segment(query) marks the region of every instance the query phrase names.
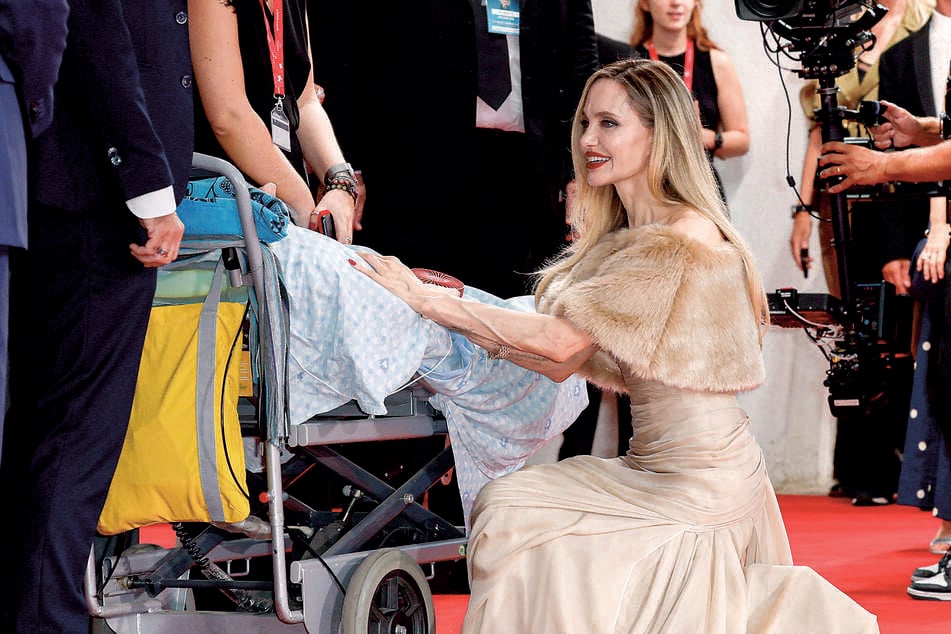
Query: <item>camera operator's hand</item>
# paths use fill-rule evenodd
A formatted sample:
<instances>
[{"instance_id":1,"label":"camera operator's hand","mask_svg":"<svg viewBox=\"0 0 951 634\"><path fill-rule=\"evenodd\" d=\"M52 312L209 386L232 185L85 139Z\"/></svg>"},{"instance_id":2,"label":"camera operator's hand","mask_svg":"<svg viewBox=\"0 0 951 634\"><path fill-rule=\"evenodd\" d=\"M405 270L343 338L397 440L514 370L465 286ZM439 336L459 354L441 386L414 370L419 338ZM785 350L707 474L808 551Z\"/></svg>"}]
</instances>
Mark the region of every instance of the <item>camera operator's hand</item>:
<instances>
[{"instance_id":1,"label":"camera operator's hand","mask_svg":"<svg viewBox=\"0 0 951 634\"><path fill-rule=\"evenodd\" d=\"M882 268L882 275L884 280L895 286L896 294L901 295L907 295L911 286L910 267L910 259L896 259L885 264Z\"/></svg>"},{"instance_id":2,"label":"camera operator's hand","mask_svg":"<svg viewBox=\"0 0 951 634\"><path fill-rule=\"evenodd\" d=\"M871 128L875 147L882 150L894 147L901 148L911 146L924 146L933 144L941 140L940 135L934 132L940 129L940 125L935 117L917 117L905 109L889 102L883 100L879 103L884 107L882 114L888 121L879 126Z\"/></svg>"},{"instance_id":3,"label":"camera operator's hand","mask_svg":"<svg viewBox=\"0 0 951 634\"><path fill-rule=\"evenodd\" d=\"M831 194L842 192L854 185L869 185L888 182L887 163L889 154L847 143L834 141L823 144L819 161L820 167L819 177L824 180L840 179L826 189Z\"/></svg>"}]
</instances>

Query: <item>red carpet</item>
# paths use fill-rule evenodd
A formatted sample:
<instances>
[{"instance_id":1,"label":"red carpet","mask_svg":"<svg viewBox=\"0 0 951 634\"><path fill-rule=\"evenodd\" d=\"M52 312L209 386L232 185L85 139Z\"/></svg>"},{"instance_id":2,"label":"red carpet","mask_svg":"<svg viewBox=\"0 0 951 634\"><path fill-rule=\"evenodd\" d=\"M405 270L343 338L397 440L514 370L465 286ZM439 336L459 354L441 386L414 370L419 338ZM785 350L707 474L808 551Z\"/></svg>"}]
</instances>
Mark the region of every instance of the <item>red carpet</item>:
<instances>
[{"instance_id":1,"label":"red carpet","mask_svg":"<svg viewBox=\"0 0 951 634\"><path fill-rule=\"evenodd\" d=\"M882 634L951 634L951 602L923 601L912 599L905 592L910 574L916 567L934 563L939 557L928 552L928 543L937 530L938 522L932 515L906 506L854 507L846 499L821 496L780 495L779 500L787 526L795 563L810 566L878 617ZM459 634L468 595L435 595L434 600L437 616L437 634ZM143 531L142 541L170 542L173 538L164 526L151 531Z\"/></svg>"},{"instance_id":2,"label":"red carpet","mask_svg":"<svg viewBox=\"0 0 951 634\"><path fill-rule=\"evenodd\" d=\"M923 601L912 599L905 592L911 572L918 566L934 563L939 557L928 553L928 543L938 529L938 521L930 514L906 506L868 507L853 507L848 500L823 496L804 496L783 495L779 497L796 563L810 566L877 616L882 634L951 634L951 602ZM434 597L437 615L437 634L459 634L467 600L467 595L438 595Z\"/></svg>"}]
</instances>

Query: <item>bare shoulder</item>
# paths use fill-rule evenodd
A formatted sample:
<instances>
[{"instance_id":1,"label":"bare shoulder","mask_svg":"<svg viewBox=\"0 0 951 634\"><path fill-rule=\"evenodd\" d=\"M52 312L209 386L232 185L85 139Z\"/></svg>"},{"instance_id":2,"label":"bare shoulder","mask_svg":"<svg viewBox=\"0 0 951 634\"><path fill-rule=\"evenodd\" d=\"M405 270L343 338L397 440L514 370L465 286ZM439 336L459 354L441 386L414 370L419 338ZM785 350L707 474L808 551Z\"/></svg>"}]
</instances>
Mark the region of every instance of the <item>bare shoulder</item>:
<instances>
[{"instance_id":1,"label":"bare shoulder","mask_svg":"<svg viewBox=\"0 0 951 634\"><path fill-rule=\"evenodd\" d=\"M710 48L710 54L711 64L716 72L722 69L732 71L736 70L734 64L730 56L723 49Z\"/></svg>"},{"instance_id":2,"label":"bare shoulder","mask_svg":"<svg viewBox=\"0 0 951 634\"><path fill-rule=\"evenodd\" d=\"M713 221L694 210L688 209L678 214L677 218L670 224L671 228L691 238L709 246L714 247L722 244L724 239L720 231Z\"/></svg>"}]
</instances>

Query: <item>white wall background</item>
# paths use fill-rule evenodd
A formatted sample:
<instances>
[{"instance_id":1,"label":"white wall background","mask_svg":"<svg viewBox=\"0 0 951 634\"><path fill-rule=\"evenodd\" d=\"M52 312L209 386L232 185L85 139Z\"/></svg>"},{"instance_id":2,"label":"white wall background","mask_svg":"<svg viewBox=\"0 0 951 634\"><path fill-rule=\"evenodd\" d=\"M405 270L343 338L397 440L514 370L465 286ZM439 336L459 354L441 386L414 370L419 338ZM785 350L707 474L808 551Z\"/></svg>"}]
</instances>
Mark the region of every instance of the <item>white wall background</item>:
<instances>
[{"instance_id":1,"label":"white wall background","mask_svg":"<svg viewBox=\"0 0 951 634\"><path fill-rule=\"evenodd\" d=\"M747 155L716 163L724 182L732 218L753 249L768 291L791 285L802 292L827 293L814 229L811 248L816 264L807 281L792 262L788 242L791 226L790 207L798 201L786 181L787 170L799 182L807 135L806 120L799 105L798 92L804 81L792 71L799 67L783 57L782 65L790 71L779 72L764 50L759 23L738 20L733 0L707 0L702 13L711 38L732 57L741 79L750 123L751 147ZM791 493L825 493L831 483L835 422L826 404L827 390L822 384L828 365L820 352L799 329L772 328L766 337L767 384L740 398L752 418L754 432L765 451L772 480L777 491ZM633 20L634 0L593 0L597 32L616 39L627 40ZM782 82L788 90L789 106Z\"/></svg>"}]
</instances>

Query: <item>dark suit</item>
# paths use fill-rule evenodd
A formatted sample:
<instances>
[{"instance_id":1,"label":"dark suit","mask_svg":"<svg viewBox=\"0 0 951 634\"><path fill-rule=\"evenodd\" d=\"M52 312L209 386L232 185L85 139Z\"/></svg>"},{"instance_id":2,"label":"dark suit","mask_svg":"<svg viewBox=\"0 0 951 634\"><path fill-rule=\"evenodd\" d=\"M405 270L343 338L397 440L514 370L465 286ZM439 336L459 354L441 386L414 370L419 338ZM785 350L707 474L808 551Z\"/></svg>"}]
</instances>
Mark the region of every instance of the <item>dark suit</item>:
<instances>
[{"instance_id":1,"label":"dark suit","mask_svg":"<svg viewBox=\"0 0 951 634\"><path fill-rule=\"evenodd\" d=\"M928 43L930 22L890 48L881 57L879 67L879 98L895 103L919 116L934 116L939 109L936 105L938 98L943 105L944 95L934 95L931 83L931 59ZM881 239L877 247L880 260L874 263L880 267L891 260L900 259L909 259L928 222L928 201L924 198L916 198L891 206L880 218L881 226L876 229ZM949 60L942 60L941 64L946 68Z\"/></svg>"},{"instance_id":2,"label":"dark suit","mask_svg":"<svg viewBox=\"0 0 951 634\"><path fill-rule=\"evenodd\" d=\"M9 278L8 251L10 247L27 247L27 169L26 148L27 140L35 137L47 128L52 118L53 90L66 41L66 18L69 10L65 0L39 0L29 3L0 0L0 198L0 320L0 437L6 408L7 329Z\"/></svg>"},{"instance_id":3,"label":"dark suit","mask_svg":"<svg viewBox=\"0 0 951 634\"><path fill-rule=\"evenodd\" d=\"M635 49L627 42L614 39L601 34L597 34L597 46L599 62L601 66L620 60L636 56Z\"/></svg>"},{"instance_id":4,"label":"dark suit","mask_svg":"<svg viewBox=\"0 0 951 634\"><path fill-rule=\"evenodd\" d=\"M471 0L430 0L412 4L364 2L334 3L311 0L309 6L316 81L327 89L326 106L347 159L364 172L367 194L362 233L356 234L356 242L402 258L407 264L444 270L469 284L505 297L527 293L528 273L559 248L564 237L564 214L558 195L570 176L570 123L584 83L597 64L590 0L523 0L520 21L521 79L526 133L493 134L476 132L476 38Z\"/></svg>"},{"instance_id":5,"label":"dark suit","mask_svg":"<svg viewBox=\"0 0 951 634\"><path fill-rule=\"evenodd\" d=\"M10 503L20 521L7 523L4 541L13 560L14 595L3 602L5 631L87 633L89 620L82 590L84 568L95 529L125 436L156 276L128 253L130 243L144 244L145 232L125 201L172 185L177 201L182 197L190 169L193 140L193 111L185 0L113 0L97 2L70 1L69 36L55 93L56 111L50 127L31 147L30 171L35 190L29 202L29 249L11 261L11 401L2 466L4 491L23 495Z\"/></svg>"},{"instance_id":6,"label":"dark suit","mask_svg":"<svg viewBox=\"0 0 951 634\"><path fill-rule=\"evenodd\" d=\"M325 106L345 155L355 168L363 170L367 191L362 232L355 234L355 242L401 258L408 266L432 268L456 276L465 283L503 297L525 295L530 289L529 273L563 244L565 224L559 193L570 178L570 124L584 84L597 65L591 0L522 0L519 41L525 133L476 130L477 59L474 5L470 0L425 0L411 4L354 0L346 3L308 0L315 78L326 90ZM443 439L436 439L433 445L397 454L374 455L374 448L347 448L354 452L370 451L364 458L380 472L412 472L416 461L421 467ZM457 488L436 485L429 492L430 509L461 525L462 513ZM467 592L464 565L455 567L446 590ZM444 589L439 573L433 587Z\"/></svg>"}]
</instances>

